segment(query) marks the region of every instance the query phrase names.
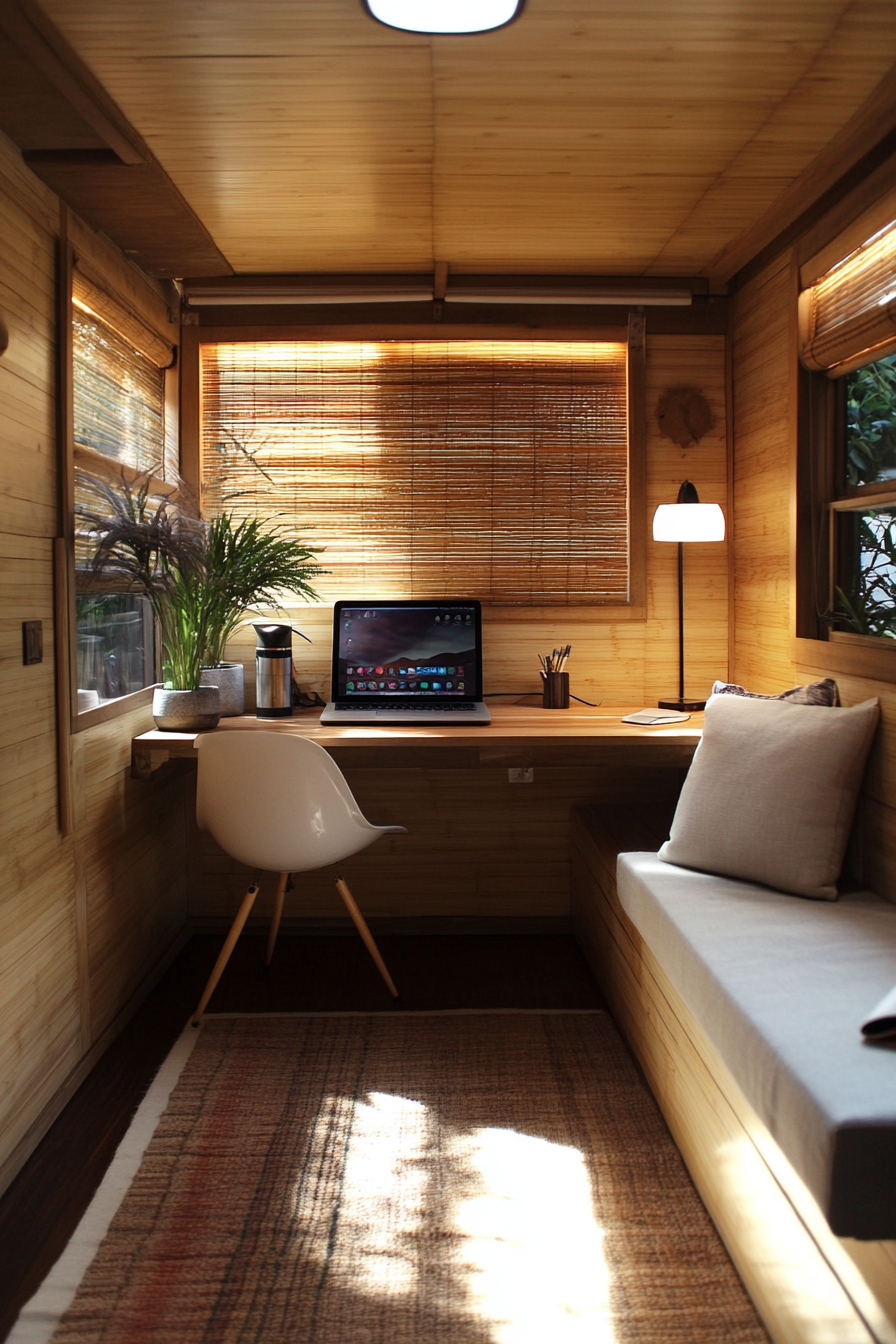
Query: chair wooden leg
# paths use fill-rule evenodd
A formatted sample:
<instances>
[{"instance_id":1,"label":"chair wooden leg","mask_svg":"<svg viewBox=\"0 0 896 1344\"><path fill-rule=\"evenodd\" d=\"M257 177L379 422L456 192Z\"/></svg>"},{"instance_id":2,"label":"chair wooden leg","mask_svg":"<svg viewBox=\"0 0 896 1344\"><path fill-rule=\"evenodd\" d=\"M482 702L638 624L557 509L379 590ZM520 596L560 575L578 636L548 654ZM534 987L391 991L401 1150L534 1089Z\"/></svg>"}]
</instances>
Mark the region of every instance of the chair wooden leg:
<instances>
[{"instance_id":1,"label":"chair wooden leg","mask_svg":"<svg viewBox=\"0 0 896 1344\"><path fill-rule=\"evenodd\" d=\"M289 880L290 874L285 872L280 874L276 891L269 932L265 961L266 967L271 964L274 950L282 915L285 894Z\"/></svg>"},{"instance_id":2,"label":"chair wooden leg","mask_svg":"<svg viewBox=\"0 0 896 1344\"><path fill-rule=\"evenodd\" d=\"M348 887L343 878L339 876L336 881L336 887L356 927L393 998L398 998L398 993L370 931Z\"/></svg>"},{"instance_id":3,"label":"chair wooden leg","mask_svg":"<svg viewBox=\"0 0 896 1344\"><path fill-rule=\"evenodd\" d=\"M192 1020L192 1026L198 1026L203 1013L226 966L251 910L259 890L259 884L254 880L248 889L226 939Z\"/></svg>"}]
</instances>

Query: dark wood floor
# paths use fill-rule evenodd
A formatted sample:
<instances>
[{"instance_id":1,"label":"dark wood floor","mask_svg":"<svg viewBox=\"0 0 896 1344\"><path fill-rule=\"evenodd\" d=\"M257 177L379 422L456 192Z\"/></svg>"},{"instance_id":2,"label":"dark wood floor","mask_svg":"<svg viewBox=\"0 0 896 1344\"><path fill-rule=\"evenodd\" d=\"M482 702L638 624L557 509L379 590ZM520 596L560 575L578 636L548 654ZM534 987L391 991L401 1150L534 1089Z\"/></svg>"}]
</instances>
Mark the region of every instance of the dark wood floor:
<instances>
[{"instance_id":1,"label":"dark wood floor","mask_svg":"<svg viewBox=\"0 0 896 1344\"><path fill-rule=\"evenodd\" d=\"M600 992L571 935L492 935L378 936L378 943L402 998L394 1005L359 938L340 936L281 936L272 968L263 968L264 939L246 936L240 941L208 1011L392 1011L513 1008L534 1009L604 1007ZM0 1340L5 1338L24 1302L31 1296L64 1247L91 1198L150 1081L194 1009L223 939L195 935L121 1035L117 1037L0 1202Z\"/></svg>"}]
</instances>

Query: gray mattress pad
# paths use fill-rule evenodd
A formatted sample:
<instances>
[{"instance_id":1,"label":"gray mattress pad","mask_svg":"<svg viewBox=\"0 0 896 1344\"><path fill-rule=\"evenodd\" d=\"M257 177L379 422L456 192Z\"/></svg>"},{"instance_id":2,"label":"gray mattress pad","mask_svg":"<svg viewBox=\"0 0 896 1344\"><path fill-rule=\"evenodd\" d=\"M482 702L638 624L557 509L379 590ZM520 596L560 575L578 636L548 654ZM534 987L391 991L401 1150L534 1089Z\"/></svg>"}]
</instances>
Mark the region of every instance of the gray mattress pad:
<instances>
[{"instance_id":1,"label":"gray mattress pad","mask_svg":"<svg viewBox=\"0 0 896 1344\"><path fill-rule=\"evenodd\" d=\"M665 863L651 852L619 855L617 876L619 901L752 1105L813 1194L836 1234L868 1239L896 1238L896 1043L869 1044L861 1038L860 1024L896 981L896 906L869 891L842 896L835 902L814 901Z\"/></svg>"}]
</instances>

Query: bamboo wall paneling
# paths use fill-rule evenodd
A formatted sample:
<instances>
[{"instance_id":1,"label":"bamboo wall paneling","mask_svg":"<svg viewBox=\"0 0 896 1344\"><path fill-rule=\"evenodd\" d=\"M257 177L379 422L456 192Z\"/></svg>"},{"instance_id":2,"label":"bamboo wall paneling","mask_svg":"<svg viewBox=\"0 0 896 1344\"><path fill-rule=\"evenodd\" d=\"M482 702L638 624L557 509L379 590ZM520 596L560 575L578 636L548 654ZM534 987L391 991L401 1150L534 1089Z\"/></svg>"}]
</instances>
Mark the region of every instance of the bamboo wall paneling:
<instances>
[{"instance_id":1,"label":"bamboo wall paneling","mask_svg":"<svg viewBox=\"0 0 896 1344\"><path fill-rule=\"evenodd\" d=\"M53 548L51 539L0 531L0 630L3 676L0 686L0 750L55 731L55 719ZM40 619L43 624L44 658L39 665L23 666L21 624L23 619ZM52 772L55 780L55 756Z\"/></svg>"},{"instance_id":2,"label":"bamboo wall paneling","mask_svg":"<svg viewBox=\"0 0 896 1344\"><path fill-rule=\"evenodd\" d=\"M59 834L57 769L57 701L65 714L64 677L57 697L55 651L66 611L54 612L54 551L59 548L65 569L69 557L60 525L59 487L68 492L57 429L56 251L60 220L59 203L25 166L7 139L0 134L0 305L11 341L0 362L0 722L0 874L0 1189L5 1188L80 1081L83 1069L122 1024L137 993L157 971L182 931L186 911L184 785L176 775L149 794L130 780L130 739L136 729L152 724L148 705L122 720L85 729L73 743L72 833ZM44 659L39 665L22 666L21 620L43 621ZM96 240L95 253L103 255L110 245ZM131 273L130 263L119 257L120 270Z\"/></svg>"},{"instance_id":3,"label":"bamboo wall paneling","mask_svg":"<svg viewBox=\"0 0 896 1344\"><path fill-rule=\"evenodd\" d=\"M90 967L91 1040L107 1028L141 982L149 976L163 949L170 948L183 928L186 919L185 824L183 807L184 783L179 775L160 782L158 790L148 791L130 777L130 736L152 726L151 708L147 705L74 738L75 767L79 801L78 834L90 838L78 848L86 879Z\"/></svg>"},{"instance_id":4,"label":"bamboo wall paneling","mask_svg":"<svg viewBox=\"0 0 896 1344\"><path fill-rule=\"evenodd\" d=\"M3 442L0 502L0 663L3 669L0 724L0 784L5 802L0 827L3 879L0 889L0 1089L1 1163L20 1142L76 1063L81 1049L72 852L59 833L54 655L53 541L58 528L55 406L55 238L59 221L58 204L30 175L5 137L0 142L0 304L9 324L10 346L0 363L0 436ZM44 632L44 660L40 665L22 666L21 620L41 619Z\"/></svg>"},{"instance_id":5,"label":"bamboo wall paneling","mask_svg":"<svg viewBox=\"0 0 896 1344\"><path fill-rule=\"evenodd\" d=\"M646 543L648 528L646 513L647 467L646 455L647 441L647 425L646 320L643 313L630 313L628 327L628 433L629 455L629 601L636 610L644 611L646 601Z\"/></svg>"},{"instance_id":6,"label":"bamboo wall paneling","mask_svg":"<svg viewBox=\"0 0 896 1344\"><path fill-rule=\"evenodd\" d=\"M792 608L791 573L791 470L796 358L793 340L796 302L795 279L789 254L783 255L737 296L732 332L732 357L735 374L734 397L735 472L735 660L731 678L753 690L776 693L792 685L791 641L795 614Z\"/></svg>"}]
</instances>

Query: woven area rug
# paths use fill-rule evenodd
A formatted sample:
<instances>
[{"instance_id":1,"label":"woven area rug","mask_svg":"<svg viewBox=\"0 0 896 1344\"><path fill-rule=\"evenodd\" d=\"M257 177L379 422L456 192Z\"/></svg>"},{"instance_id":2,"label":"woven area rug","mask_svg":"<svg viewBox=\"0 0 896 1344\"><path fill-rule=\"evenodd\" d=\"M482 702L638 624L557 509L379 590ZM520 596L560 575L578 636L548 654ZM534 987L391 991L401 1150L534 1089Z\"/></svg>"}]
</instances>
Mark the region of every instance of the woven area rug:
<instances>
[{"instance_id":1,"label":"woven area rug","mask_svg":"<svg viewBox=\"0 0 896 1344\"><path fill-rule=\"evenodd\" d=\"M12 1339L52 1338L55 1344L571 1344L720 1344L765 1344L767 1337L693 1187L650 1094L606 1013L446 1014L212 1017L179 1046L186 1062L128 1190L61 1320L52 1313L72 1297L51 1280L22 1316Z\"/></svg>"}]
</instances>

